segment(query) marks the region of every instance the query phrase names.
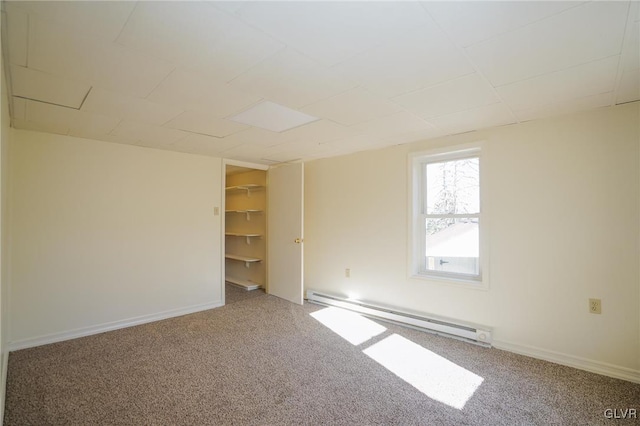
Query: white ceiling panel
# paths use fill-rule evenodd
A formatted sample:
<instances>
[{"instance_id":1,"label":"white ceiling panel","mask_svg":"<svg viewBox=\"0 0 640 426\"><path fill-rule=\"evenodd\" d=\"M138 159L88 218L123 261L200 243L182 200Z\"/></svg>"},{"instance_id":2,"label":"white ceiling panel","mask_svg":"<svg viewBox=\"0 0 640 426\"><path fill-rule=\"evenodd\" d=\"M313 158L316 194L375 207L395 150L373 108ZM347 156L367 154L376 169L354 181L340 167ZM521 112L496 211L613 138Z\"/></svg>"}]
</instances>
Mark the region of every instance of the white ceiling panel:
<instances>
[{"instance_id":1,"label":"white ceiling panel","mask_svg":"<svg viewBox=\"0 0 640 426\"><path fill-rule=\"evenodd\" d=\"M253 127L249 127L249 128L225 137L224 140L235 146L246 144L268 147L280 144L287 140L283 133L279 133Z\"/></svg>"},{"instance_id":2,"label":"white ceiling panel","mask_svg":"<svg viewBox=\"0 0 640 426\"><path fill-rule=\"evenodd\" d=\"M464 56L444 35L441 31L433 27L426 26L411 31L355 57L333 67L343 75L360 83L373 92L386 97L392 97L474 72L473 68Z\"/></svg>"},{"instance_id":3,"label":"white ceiling panel","mask_svg":"<svg viewBox=\"0 0 640 426\"><path fill-rule=\"evenodd\" d=\"M100 115L85 113L74 109L33 101L26 101L25 110L25 118L27 122L35 123L41 126L57 128L56 133L66 134L79 137L95 137L109 133L118 124L119 119Z\"/></svg>"},{"instance_id":4,"label":"white ceiling panel","mask_svg":"<svg viewBox=\"0 0 640 426\"><path fill-rule=\"evenodd\" d=\"M12 115L12 119L17 120L26 120L26 106L27 100L13 96L12 99L12 108L13 106Z\"/></svg>"},{"instance_id":5,"label":"white ceiling panel","mask_svg":"<svg viewBox=\"0 0 640 426\"><path fill-rule=\"evenodd\" d=\"M269 149L265 147L260 145L246 144L236 146L224 151L220 155L224 158L230 158L235 159L241 161L248 161L260 163L264 163L258 160L263 159L267 149Z\"/></svg>"},{"instance_id":6,"label":"white ceiling panel","mask_svg":"<svg viewBox=\"0 0 640 426\"><path fill-rule=\"evenodd\" d=\"M124 46L141 50L153 56L177 63L183 63L192 61L203 55L211 47L224 37L225 30L230 27L231 19L224 13L202 2L193 2L150 1L138 3L116 41Z\"/></svg>"},{"instance_id":7,"label":"white ceiling panel","mask_svg":"<svg viewBox=\"0 0 640 426\"><path fill-rule=\"evenodd\" d=\"M221 118L242 110L260 101L260 97L248 94L227 85L218 83L208 79L202 74L183 70L176 70L154 89L148 97L149 100L160 103L178 106L184 109L201 111L210 113L214 117Z\"/></svg>"},{"instance_id":8,"label":"white ceiling panel","mask_svg":"<svg viewBox=\"0 0 640 426\"><path fill-rule=\"evenodd\" d=\"M459 46L468 46L548 17L570 8L578 6L583 2L570 1L566 2L560 1L511 2L507 1L465 1L457 2L436 1L422 3L433 18L454 40Z\"/></svg>"},{"instance_id":9,"label":"white ceiling panel","mask_svg":"<svg viewBox=\"0 0 640 426\"><path fill-rule=\"evenodd\" d=\"M91 90L84 103L81 110L85 112L98 114L130 120L143 122L148 124L161 125L181 114L185 110L168 104L161 104L138 98L134 98L96 88Z\"/></svg>"},{"instance_id":10,"label":"white ceiling panel","mask_svg":"<svg viewBox=\"0 0 640 426\"><path fill-rule=\"evenodd\" d=\"M241 90L253 95L262 97L283 105L294 108L298 108L340 93L355 87L355 83L338 76L335 72L320 68L318 64L310 59L290 49L287 49L276 54L230 82L231 87Z\"/></svg>"},{"instance_id":11,"label":"white ceiling panel","mask_svg":"<svg viewBox=\"0 0 640 426\"><path fill-rule=\"evenodd\" d=\"M188 136L188 133L179 130L140 123L131 121L123 120L119 124L110 134L130 140L138 141L162 146L171 144Z\"/></svg>"},{"instance_id":12,"label":"white ceiling panel","mask_svg":"<svg viewBox=\"0 0 640 426\"><path fill-rule=\"evenodd\" d=\"M41 19L30 18L29 59L29 67L83 81L102 88L135 97L145 97L175 68L173 64L146 56L138 52L110 43L104 43L95 38L80 36L71 28L66 28Z\"/></svg>"},{"instance_id":13,"label":"white ceiling panel","mask_svg":"<svg viewBox=\"0 0 640 426\"><path fill-rule=\"evenodd\" d=\"M625 38L619 66L619 80L617 83L615 102L618 104L640 100L640 21L640 1L631 3Z\"/></svg>"},{"instance_id":14,"label":"white ceiling panel","mask_svg":"<svg viewBox=\"0 0 640 426\"><path fill-rule=\"evenodd\" d=\"M13 121L12 126L18 129L24 130L28 130L47 133L66 135L68 134L69 128L63 123L51 123L47 124L32 122L22 119L17 119Z\"/></svg>"},{"instance_id":15,"label":"white ceiling panel","mask_svg":"<svg viewBox=\"0 0 640 426\"><path fill-rule=\"evenodd\" d=\"M431 126L431 127L423 130L396 135L390 136L385 139L389 144L390 146L427 140L440 137L447 135L447 132L435 126Z\"/></svg>"},{"instance_id":16,"label":"white ceiling panel","mask_svg":"<svg viewBox=\"0 0 640 426\"><path fill-rule=\"evenodd\" d=\"M393 101L413 112L427 118L499 102L499 98L492 87L483 79L479 75L474 73L448 82L393 98Z\"/></svg>"},{"instance_id":17,"label":"white ceiling panel","mask_svg":"<svg viewBox=\"0 0 640 426\"><path fill-rule=\"evenodd\" d=\"M430 121L444 131L451 134L461 133L488 127L497 126L514 123L516 121L509 109L504 104L499 103L445 115L434 118Z\"/></svg>"},{"instance_id":18,"label":"white ceiling panel","mask_svg":"<svg viewBox=\"0 0 640 426\"><path fill-rule=\"evenodd\" d=\"M102 38L106 41L114 41L120 32L135 6L135 1L18 1L17 5L32 14L36 14L56 22L65 27L71 28L81 33Z\"/></svg>"},{"instance_id":19,"label":"white ceiling panel","mask_svg":"<svg viewBox=\"0 0 640 426\"><path fill-rule=\"evenodd\" d=\"M371 120L398 112L402 109L399 106L380 97L371 94L365 90L357 88L334 97L317 102L302 109L304 112L340 123L346 125L352 125Z\"/></svg>"},{"instance_id":20,"label":"white ceiling panel","mask_svg":"<svg viewBox=\"0 0 640 426\"><path fill-rule=\"evenodd\" d=\"M26 67L27 65L28 41L28 14L23 10L14 6L14 3L3 2L3 6L7 14L7 19L6 24L7 30L9 57L10 63Z\"/></svg>"},{"instance_id":21,"label":"white ceiling panel","mask_svg":"<svg viewBox=\"0 0 640 426\"><path fill-rule=\"evenodd\" d=\"M282 132L319 120L319 118L301 112L269 101L264 101L228 118L227 119L235 122L276 132Z\"/></svg>"},{"instance_id":22,"label":"white ceiling panel","mask_svg":"<svg viewBox=\"0 0 640 426\"><path fill-rule=\"evenodd\" d=\"M222 152L238 145L234 143L226 140L226 138L218 138L204 135L194 134L190 134L189 136L176 142L171 145L171 149L177 151L204 155L219 156Z\"/></svg>"},{"instance_id":23,"label":"white ceiling panel","mask_svg":"<svg viewBox=\"0 0 640 426\"><path fill-rule=\"evenodd\" d=\"M467 48L468 54L494 86L500 86L620 53L628 9L628 2L590 2L492 39Z\"/></svg>"},{"instance_id":24,"label":"white ceiling panel","mask_svg":"<svg viewBox=\"0 0 640 426\"><path fill-rule=\"evenodd\" d=\"M618 57L616 56L582 65L503 86L497 89L502 98L506 102L515 110L522 110L556 102L560 102L613 91L615 86L615 78L618 65Z\"/></svg>"},{"instance_id":25,"label":"white ceiling panel","mask_svg":"<svg viewBox=\"0 0 640 426\"><path fill-rule=\"evenodd\" d=\"M296 143L303 142L316 143L320 143L341 138L343 138L357 134L359 130L326 120L320 120L282 133L282 134L288 141Z\"/></svg>"},{"instance_id":26,"label":"white ceiling panel","mask_svg":"<svg viewBox=\"0 0 640 426\"><path fill-rule=\"evenodd\" d=\"M12 64L11 69L13 95L16 96L78 109L80 107L90 88L88 84L80 83L72 80L60 78L56 76L31 69L22 67Z\"/></svg>"},{"instance_id":27,"label":"white ceiling panel","mask_svg":"<svg viewBox=\"0 0 640 426\"><path fill-rule=\"evenodd\" d=\"M400 112L394 114L356 125L351 127L354 130L381 138L387 138L402 134L423 131L434 128L434 126L408 112Z\"/></svg>"},{"instance_id":28,"label":"white ceiling panel","mask_svg":"<svg viewBox=\"0 0 640 426\"><path fill-rule=\"evenodd\" d=\"M187 111L164 125L167 127L195 133L218 137L223 137L240 131L249 127L248 126L233 122L228 120L216 118L210 114L193 111Z\"/></svg>"},{"instance_id":29,"label":"white ceiling panel","mask_svg":"<svg viewBox=\"0 0 640 426\"><path fill-rule=\"evenodd\" d=\"M253 2L247 4L236 12L237 16L308 56L326 65L331 65L349 58L396 36L404 31L415 27L434 24L417 2Z\"/></svg>"},{"instance_id":30,"label":"white ceiling panel","mask_svg":"<svg viewBox=\"0 0 640 426\"><path fill-rule=\"evenodd\" d=\"M527 121L546 117L572 113L595 108L611 106L613 99L613 92L603 93L551 104L545 105L514 112L520 121Z\"/></svg>"}]
</instances>

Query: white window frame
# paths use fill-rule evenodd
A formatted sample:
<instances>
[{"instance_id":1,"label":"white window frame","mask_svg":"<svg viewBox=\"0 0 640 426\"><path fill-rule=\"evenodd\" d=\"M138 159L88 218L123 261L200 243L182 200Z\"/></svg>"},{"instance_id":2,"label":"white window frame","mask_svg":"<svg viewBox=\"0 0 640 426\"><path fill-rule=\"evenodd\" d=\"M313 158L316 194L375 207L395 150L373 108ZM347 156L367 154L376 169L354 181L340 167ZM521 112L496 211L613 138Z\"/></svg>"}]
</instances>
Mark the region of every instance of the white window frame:
<instances>
[{"instance_id":1,"label":"white window frame","mask_svg":"<svg viewBox=\"0 0 640 426\"><path fill-rule=\"evenodd\" d=\"M488 235L488 218L485 200L487 199L487 187L486 182L487 158L485 144L481 142L418 152L409 154L409 219L409 278L427 280L435 283L466 287L476 289L488 290L489 286ZM424 260L426 231L425 226L426 211L425 194L425 175L423 171L427 164L437 162L468 158L477 156L480 160L479 178L480 182L480 212L477 216L479 220L479 254L480 272L478 276L459 273L436 271L429 271L423 268Z\"/></svg>"}]
</instances>

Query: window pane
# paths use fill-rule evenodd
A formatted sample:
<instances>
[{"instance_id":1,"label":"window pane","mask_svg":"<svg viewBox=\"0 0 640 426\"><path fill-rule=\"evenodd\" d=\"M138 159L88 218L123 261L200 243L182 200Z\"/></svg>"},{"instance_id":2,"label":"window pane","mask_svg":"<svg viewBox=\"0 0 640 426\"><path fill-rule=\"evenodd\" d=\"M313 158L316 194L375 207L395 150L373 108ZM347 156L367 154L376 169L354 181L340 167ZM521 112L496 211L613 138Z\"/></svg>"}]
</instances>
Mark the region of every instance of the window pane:
<instances>
[{"instance_id":1,"label":"window pane","mask_svg":"<svg viewBox=\"0 0 640 426\"><path fill-rule=\"evenodd\" d=\"M479 213L480 200L479 189L479 157L426 164L426 214L472 214Z\"/></svg>"},{"instance_id":2,"label":"window pane","mask_svg":"<svg viewBox=\"0 0 640 426\"><path fill-rule=\"evenodd\" d=\"M426 271L435 271L479 275L480 271L479 258L479 222L477 218L427 218L426 223Z\"/></svg>"}]
</instances>

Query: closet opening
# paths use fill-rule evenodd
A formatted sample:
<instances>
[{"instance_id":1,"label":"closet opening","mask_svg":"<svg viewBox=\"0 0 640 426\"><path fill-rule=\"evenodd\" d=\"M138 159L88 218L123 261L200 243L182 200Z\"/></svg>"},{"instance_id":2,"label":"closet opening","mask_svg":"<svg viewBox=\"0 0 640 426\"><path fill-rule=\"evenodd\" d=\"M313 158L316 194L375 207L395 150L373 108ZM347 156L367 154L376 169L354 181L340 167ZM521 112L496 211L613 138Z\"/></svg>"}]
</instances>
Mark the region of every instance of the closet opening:
<instances>
[{"instance_id":1,"label":"closet opening","mask_svg":"<svg viewBox=\"0 0 640 426\"><path fill-rule=\"evenodd\" d=\"M224 293L225 305L263 294L267 288L267 171L261 169L226 163L225 168L225 188L224 245L225 267L224 272L225 286Z\"/></svg>"}]
</instances>

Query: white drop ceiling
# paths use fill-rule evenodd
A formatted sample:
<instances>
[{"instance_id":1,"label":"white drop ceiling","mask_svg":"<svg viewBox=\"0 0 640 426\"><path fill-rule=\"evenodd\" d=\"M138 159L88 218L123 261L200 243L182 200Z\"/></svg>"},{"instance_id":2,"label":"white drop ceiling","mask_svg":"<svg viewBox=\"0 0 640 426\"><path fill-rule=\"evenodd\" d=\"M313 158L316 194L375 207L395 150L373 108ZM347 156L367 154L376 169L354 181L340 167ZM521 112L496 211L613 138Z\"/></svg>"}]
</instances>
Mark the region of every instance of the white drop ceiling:
<instances>
[{"instance_id":1,"label":"white drop ceiling","mask_svg":"<svg viewBox=\"0 0 640 426\"><path fill-rule=\"evenodd\" d=\"M597 108L640 100L640 3L635 1L547 2L362 2L229 2L3 1L3 51L9 75L13 127L267 164L326 157ZM289 130L277 132L233 121L233 116L267 102L320 119Z\"/></svg>"}]
</instances>

